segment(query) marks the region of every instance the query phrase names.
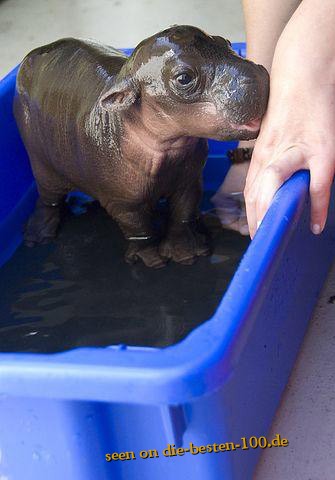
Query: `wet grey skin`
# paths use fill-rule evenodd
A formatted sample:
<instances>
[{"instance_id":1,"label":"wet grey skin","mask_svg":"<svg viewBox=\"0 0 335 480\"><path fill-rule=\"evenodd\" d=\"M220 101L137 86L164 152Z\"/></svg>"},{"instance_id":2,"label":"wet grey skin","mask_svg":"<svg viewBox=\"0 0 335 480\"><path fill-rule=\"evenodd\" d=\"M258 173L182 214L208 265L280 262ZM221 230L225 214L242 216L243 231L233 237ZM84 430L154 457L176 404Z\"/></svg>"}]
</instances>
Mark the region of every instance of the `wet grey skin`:
<instances>
[{"instance_id":1,"label":"wet grey skin","mask_svg":"<svg viewBox=\"0 0 335 480\"><path fill-rule=\"evenodd\" d=\"M170 260L184 264L193 264L197 257L210 254L207 235L199 222L199 205L202 194L202 172L208 152L207 138L220 140L256 138L260 121L266 109L269 90L269 78L266 69L240 57L232 50L230 42L222 37L211 36L192 26L174 26L142 41L129 58L114 48L90 41L68 38L35 49L23 59L17 76L14 114L31 163L39 194L35 210L25 228L25 243L30 246L49 241L55 237L61 218L61 208L68 193L74 190L81 190L96 199L117 222L128 242L125 258L129 264L141 259L148 267L160 268ZM157 203L164 197L169 205L169 219L163 235L154 220Z\"/></svg>"}]
</instances>

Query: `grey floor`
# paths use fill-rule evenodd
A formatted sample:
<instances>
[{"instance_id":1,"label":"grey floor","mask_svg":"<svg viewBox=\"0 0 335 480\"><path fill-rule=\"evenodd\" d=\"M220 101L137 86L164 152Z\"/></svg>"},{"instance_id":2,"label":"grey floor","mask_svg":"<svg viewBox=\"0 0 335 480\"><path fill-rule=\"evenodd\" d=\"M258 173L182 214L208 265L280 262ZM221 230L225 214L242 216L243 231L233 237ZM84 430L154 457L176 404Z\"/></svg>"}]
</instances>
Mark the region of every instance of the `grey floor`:
<instances>
[{"instance_id":1,"label":"grey floor","mask_svg":"<svg viewBox=\"0 0 335 480\"><path fill-rule=\"evenodd\" d=\"M220 34L234 41L244 41L242 13L239 0L48 0L0 0L0 78L19 62L28 51L35 47L65 36L79 36L85 38L94 38L118 47L134 46L142 39L172 24L190 24L198 26L213 34ZM320 299L280 407L272 427L272 434L279 433L290 440L287 448L265 450L253 480L333 480L335 476L335 418L334 414L335 404L334 360L335 356L335 304L328 303L328 299L335 294L335 268L333 268Z\"/></svg>"}]
</instances>

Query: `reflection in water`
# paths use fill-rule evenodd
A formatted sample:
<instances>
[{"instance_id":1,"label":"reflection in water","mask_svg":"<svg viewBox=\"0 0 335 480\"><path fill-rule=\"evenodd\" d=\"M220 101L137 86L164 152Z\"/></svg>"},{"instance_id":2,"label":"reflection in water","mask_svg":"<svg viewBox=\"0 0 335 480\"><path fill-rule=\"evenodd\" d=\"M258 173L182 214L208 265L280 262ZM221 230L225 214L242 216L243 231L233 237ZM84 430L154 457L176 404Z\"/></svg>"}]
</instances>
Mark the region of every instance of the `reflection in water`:
<instances>
[{"instance_id":1,"label":"reflection in water","mask_svg":"<svg viewBox=\"0 0 335 480\"><path fill-rule=\"evenodd\" d=\"M67 214L58 237L54 243L33 248L21 246L10 261L0 271L1 298L0 303L0 351L53 352L80 346L104 346L121 344L161 347L175 343L183 338L194 328L212 316L248 244L248 239L233 232L224 231L213 217L204 217L212 233L213 256L199 259L193 266L183 266L172 263L160 270L149 269L140 263L129 267L122 258L126 245L117 226L96 203L89 205L86 214L78 216Z\"/></svg>"}]
</instances>

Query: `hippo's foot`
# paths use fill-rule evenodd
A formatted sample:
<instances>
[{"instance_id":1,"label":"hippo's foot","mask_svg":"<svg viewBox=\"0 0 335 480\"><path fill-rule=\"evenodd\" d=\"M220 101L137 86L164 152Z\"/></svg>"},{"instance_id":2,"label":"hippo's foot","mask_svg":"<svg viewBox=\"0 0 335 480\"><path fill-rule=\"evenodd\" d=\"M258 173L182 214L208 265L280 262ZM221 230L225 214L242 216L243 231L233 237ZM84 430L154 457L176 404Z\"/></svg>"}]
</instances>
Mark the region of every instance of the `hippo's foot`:
<instances>
[{"instance_id":1,"label":"hippo's foot","mask_svg":"<svg viewBox=\"0 0 335 480\"><path fill-rule=\"evenodd\" d=\"M60 206L50 206L46 205L39 199L38 199L35 210L29 219L25 227L24 234L24 241L25 245L31 247L37 244L43 244L48 243L55 238L60 221Z\"/></svg>"},{"instance_id":2,"label":"hippo's foot","mask_svg":"<svg viewBox=\"0 0 335 480\"><path fill-rule=\"evenodd\" d=\"M184 231L178 234L176 233L171 233L166 239L161 242L159 249L159 253L163 258L170 259L178 263L185 265L192 265L199 256L206 256L210 254L210 249L207 236L204 234L188 229L186 232Z\"/></svg>"},{"instance_id":3,"label":"hippo's foot","mask_svg":"<svg viewBox=\"0 0 335 480\"><path fill-rule=\"evenodd\" d=\"M125 255L125 259L128 264L135 264L138 260L142 260L147 267L156 268L156 269L164 267L166 264L166 260L160 255L158 251L158 247L156 244L146 245L142 245L138 242L132 241L129 245Z\"/></svg>"}]
</instances>

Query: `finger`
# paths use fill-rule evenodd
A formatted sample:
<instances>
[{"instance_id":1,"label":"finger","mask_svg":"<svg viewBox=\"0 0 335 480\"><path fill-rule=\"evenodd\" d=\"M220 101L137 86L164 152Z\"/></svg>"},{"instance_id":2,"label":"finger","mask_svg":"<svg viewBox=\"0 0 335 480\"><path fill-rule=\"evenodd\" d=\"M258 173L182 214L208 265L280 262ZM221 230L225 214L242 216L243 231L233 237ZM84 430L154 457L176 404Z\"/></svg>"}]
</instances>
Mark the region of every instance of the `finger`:
<instances>
[{"instance_id":1,"label":"finger","mask_svg":"<svg viewBox=\"0 0 335 480\"><path fill-rule=\"evenodd\" d=\"M257 194L256 211L256 229L258 228L264 217L272 201L274 196L280 187L297 171L304 168L304 159L302 153L298 150L293 148L288 150L267 166L261 173L258 180L259 186Z\"/></svg>"},{"instance_id":2,"label":"finger","mask_svg":"<svg viewBox=\"0 0 335 480\"><path fill-rule=\"evenodd\" d=\"M257 151L255 147L246 179L246 183L244 191L245 204L246 208L246 213L249 230L250 237L253 238L256 228L257 223L256 210L257 195L258 189L258 184L257 179L261 170L262 164L262 158L261 154Z\"/></svg>"},{"instance_id":3,"label":"finger","mask_svg":"<svg viewBox=\"0 0 335 480\"><path fill-rule=\"evenodd\" d=\"M257 197L259 184L256 178L252 185L245 193L245 203L247 219L249 229L249 233L252 240L257 228L257 220L256 211Z\"/></svg>"},{"instance_id":4,"label":"finger","mask_svg":"<svg viewBox=\"0 0 335 480\"><path fill-rule=\"evenodd\" d=\"M255 145L250 163L250 165L247 174L245 188L245 193L246 195L248 191L252 186L257 177L258 173L262 166L263 160L263 156L260 150Z\"/></svg>"},{"instance_id":5,"label":"finger","mask_svg":"<svg viewBox=\"0 0 335 480\"><path fill-rule=\"evenodd\" d=\"M311 206L311 229L314 234L320 234L323 230L326 222L328 211L332 183L334 175L334 170L328 159L324 162L318 162L318 164L311 172L310 188Z\"/></svg>"},{"instance_id":6,"label":"finger","mask_svg":"<svg viewBox=\"0 0 335 480\"><path fill-rule=\"evenodd\" d=\"M268 165L263 171L260 189L259 187L256 209L257 207L257 227L261 223L276 193L283 184L297 171L304 168L304 161L301 152L295 149L290 149L281 155L273 162Z\"/></svg>"}]
</instances>

